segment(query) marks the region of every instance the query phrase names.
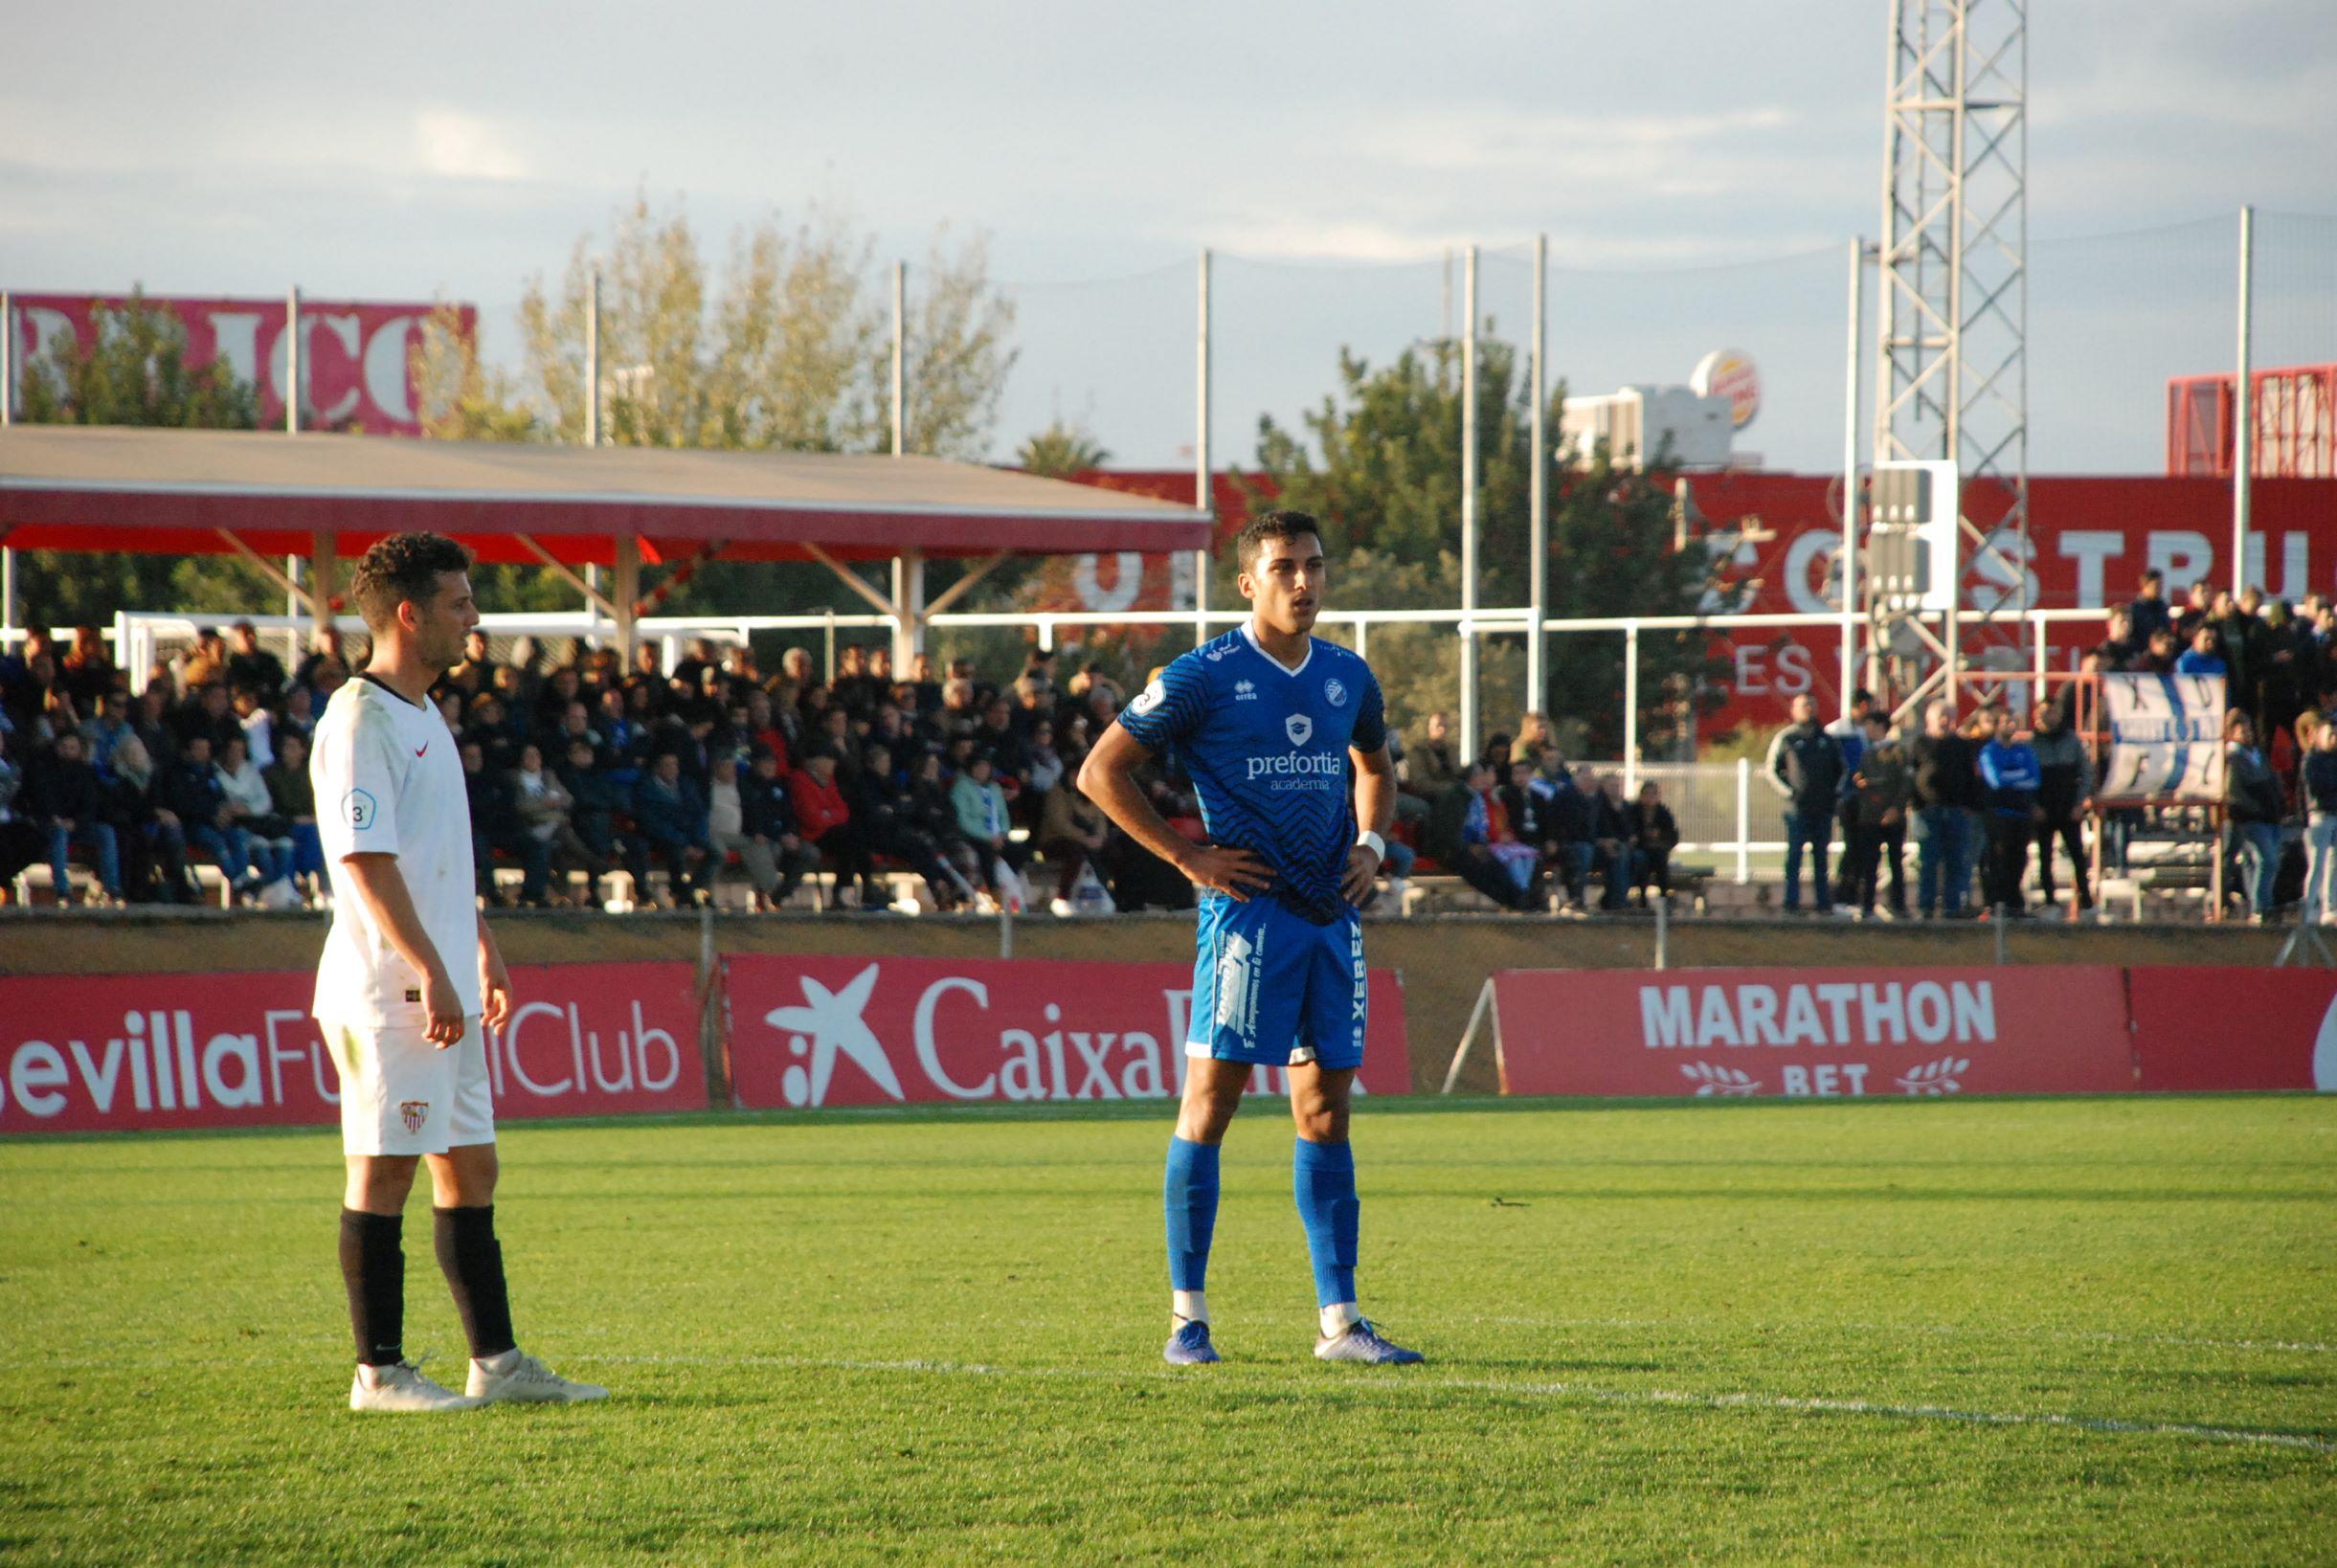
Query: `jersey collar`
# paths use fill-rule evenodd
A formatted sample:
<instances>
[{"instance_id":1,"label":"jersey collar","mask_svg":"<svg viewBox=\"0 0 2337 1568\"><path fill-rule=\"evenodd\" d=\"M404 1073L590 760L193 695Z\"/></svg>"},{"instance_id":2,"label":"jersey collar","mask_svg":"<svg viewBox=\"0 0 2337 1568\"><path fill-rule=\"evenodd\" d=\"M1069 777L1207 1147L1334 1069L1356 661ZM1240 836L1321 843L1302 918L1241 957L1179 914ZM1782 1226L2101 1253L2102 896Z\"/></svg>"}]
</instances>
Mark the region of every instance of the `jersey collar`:
<instances>
[{"instance_id":1,"label":"jersey collar","mask_svg":"<svg viewBox=\"0 0 2337 1568\"><path fill-rule=\"evenodd\" d=\"M426 710L429 705L425 703L418 703L407 698L370 671L362 670L354 673L352 679L365 682L386 694L403 706L418 710Z\"/></svg>"},{"instance_id":2,"label":"jersey collar","mask_svg":"<svg viewBox=\"0 0 2337 1568\"><path fill-rule=\"evenodd\" d=\"M1241 624L1239 629L1246 642L1268 663L1287 676L1294 678L1304 672L1311 662L1314 650L1314 639L1310 636L1307 654L1296 667L1289 666L1263 648L1256 638L1249 623L1246 618Z\"/></svg>"}]
</instances>

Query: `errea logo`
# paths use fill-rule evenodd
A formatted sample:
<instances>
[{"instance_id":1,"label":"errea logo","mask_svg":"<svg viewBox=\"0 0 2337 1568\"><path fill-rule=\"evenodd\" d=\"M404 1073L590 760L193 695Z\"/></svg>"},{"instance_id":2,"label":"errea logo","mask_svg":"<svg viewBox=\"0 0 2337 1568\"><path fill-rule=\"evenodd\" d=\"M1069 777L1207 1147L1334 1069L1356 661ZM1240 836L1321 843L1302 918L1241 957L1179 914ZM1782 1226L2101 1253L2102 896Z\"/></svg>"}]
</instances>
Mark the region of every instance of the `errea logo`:
<instances>
[{"instance_id":1,"label":"errea logo","mask_svg":"<svg viewBox=\"0 0 2337 1568\"><path fill-rule=\"evenodd\" d=\"M1247 678L1237 680L1233 688L1236 701L1255 701L1257 696L1254 683Z\"/></svg>"}]
</instances>

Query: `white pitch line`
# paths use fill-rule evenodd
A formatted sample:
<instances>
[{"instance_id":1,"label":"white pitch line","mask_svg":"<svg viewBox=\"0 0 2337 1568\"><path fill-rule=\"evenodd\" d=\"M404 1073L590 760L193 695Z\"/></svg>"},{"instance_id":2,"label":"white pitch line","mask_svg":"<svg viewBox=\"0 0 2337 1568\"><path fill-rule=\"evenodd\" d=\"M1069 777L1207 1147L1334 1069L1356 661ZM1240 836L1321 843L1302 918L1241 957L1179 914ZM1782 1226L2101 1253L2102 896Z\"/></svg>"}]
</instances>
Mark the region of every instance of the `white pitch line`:
<instances>
[{"instance_id":1,"label":"white pitch line","mask_svg":"<svg viewBox=\"0 0 2337 1568\"><path fill-rule=\"evenodd\" d=\"M2089 1417L2059 1413L1970 1411L1945 1406L1742 1392L1711 1394L1661 1389L1628 1390L1567 1382L1422 1378L1399 1374L1395 1379L1335 1385L1340 1393L1398 1394L1424 1389L1453 1389L1518 1397L1553 1398L1621 1406L1659 1406L1714 1410L1760 1410L1809 1414L1839 1414L2006 1427L2037 1426L2123 1435L2161 1436L2337 1453L2337 1442L2303 1434L2192 1423ZM928 1360L888 1361L772 1356L574 1355L569 1360L619 1365L761 1366L786 1369L904 1373L1017 1379L1146 1380L1199 1380L1194 1375L1083 1368L1012 1367Z\"/></svg>"},{"instance_id":2,"label":"white pitch line","mask_svg":"<svg viewBox=\"0 0 2337 1568\"><path fill-rule=\"evenodd\" d=\"M1866 1333L1980 1339L2034 1340L2315 1355L2337 1354L2337 1344L2303 1341L2239 1340L2181 1336L2129 1334L2098 1331L2063 1331L2036 1328L1990 1329L1950 1325L1809 1322L1746 1323L1707 1318L1640 1319L1612 1317L1559 1319L1484 1314L1473 1321L1499 1326L1551 1329L1671 1329L1744 1328L1831 1333L1845 1330Z\"/></svg>"}]
</instances>

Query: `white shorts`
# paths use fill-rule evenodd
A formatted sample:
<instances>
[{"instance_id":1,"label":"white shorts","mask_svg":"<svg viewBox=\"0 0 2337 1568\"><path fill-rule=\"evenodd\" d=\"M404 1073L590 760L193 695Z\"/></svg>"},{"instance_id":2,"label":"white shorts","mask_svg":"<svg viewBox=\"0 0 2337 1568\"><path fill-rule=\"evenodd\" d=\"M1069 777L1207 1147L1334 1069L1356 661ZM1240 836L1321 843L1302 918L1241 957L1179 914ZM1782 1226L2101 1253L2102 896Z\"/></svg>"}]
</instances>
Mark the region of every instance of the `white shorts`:
<instances>
[{"instance_id":1,"label":"white shorts","mask_svg":"<svg viewBox=\"0 0 2337 1568\"><path fill-rule=\"evenodd\" d=\"M319 1019L319 1026L339 1070L341 1116L346 1155L405 1155L443 1154L452 1148L495 1142L489 1073L480 1018L470 1016L460 1042L441 1048L426 1038L424 1026L353 1024Z\"/></svg>"}]
</instances>

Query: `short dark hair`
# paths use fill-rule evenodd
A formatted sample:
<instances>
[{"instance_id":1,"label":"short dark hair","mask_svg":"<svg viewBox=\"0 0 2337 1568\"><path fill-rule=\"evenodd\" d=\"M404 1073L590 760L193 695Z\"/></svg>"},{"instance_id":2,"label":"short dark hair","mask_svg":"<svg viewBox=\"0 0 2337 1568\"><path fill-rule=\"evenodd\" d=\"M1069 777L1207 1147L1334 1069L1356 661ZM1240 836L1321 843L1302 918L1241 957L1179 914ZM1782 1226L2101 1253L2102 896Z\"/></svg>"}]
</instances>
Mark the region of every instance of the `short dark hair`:
<instances>
[{"instance_id":1,"label":"short dark hair","mask_svg":"<svg viewBox=\"0 0 2337 1568\"><path fill-rule=\"evenodd\" d=\"M1322 530L1316 519L1309 514L1292 509L1271 509L1256 515L1240 530L1236 540L1236 562L1240 569L1247 570L1259 558L1269 541L1292 539L1311 534L1321 540Z\"/></svg>"},{"instance_id":2,"label":"short dark hair","mask_svg":"<svg viewBox=\"0 0 2337 1568\"><path fill-rule=\"evenodd\" d=\"M394 623L399 603L425 601L436 589L440 573L468 571L474 562L470 550L445 536L430 532L407 532L385 537L371 547L360 560L350 583L349 596L370 629L378 632Z\"/></svg>"}]
</instances>

